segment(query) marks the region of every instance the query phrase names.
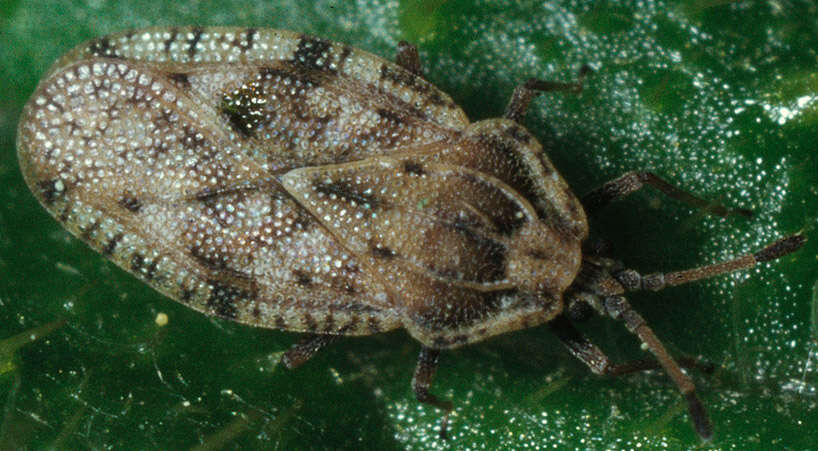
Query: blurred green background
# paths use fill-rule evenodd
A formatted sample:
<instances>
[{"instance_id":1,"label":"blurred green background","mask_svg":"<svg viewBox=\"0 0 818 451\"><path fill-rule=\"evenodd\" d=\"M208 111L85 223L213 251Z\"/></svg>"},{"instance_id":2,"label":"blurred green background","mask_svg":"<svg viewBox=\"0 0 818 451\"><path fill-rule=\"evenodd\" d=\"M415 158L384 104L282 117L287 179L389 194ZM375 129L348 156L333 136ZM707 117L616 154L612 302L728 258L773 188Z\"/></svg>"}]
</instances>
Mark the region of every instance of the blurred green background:
<instances>
[{"instance_id":1,"label":"blurred green background","mask_svg":"<svg viewBox=\"0 0 818 451\"><path fill-rule=\"evenodd\" d=\"M329 1L207 1L147 2L14 0L0 3L0 299L0 448L57 449L363 449L628 448L817 449L818 292L815 227L818 216L818 54L818 12L806 2L607 2ZM205 317L155 293L69 236L37 203L21 179L15 153L15 129L21 108L52 61L81 41L126 28L186 24L253 26L299 30L342 41L391 59L401 38L418 44L428 78L454 97L473 120L501 115L515 84L531 76L569 81L584 62L596 70L582 95L547 95L535 100L526 122L580 195L629 169L650 169L704 197L757 212L753 219L711 217L647 190L608 208L591 226L626 264L647 272L691 267L751 251L799 229L812 238L800 252L759 268L711 281L630 298L674 354L700 356L719 365L715 375L692 374L715 425L715 440L702 445L689 424L683 402L663 373L645 373L617 379L595 377L541 327L504 336L444 355L433 391L455 401L448 442L438 441L439 413L414 401L409 384L419 346L403 332L340 341L300 369L289 371L278 365L280 355L297 337L292 333L255 329ZM618 323L595 318L580 326L617 361L641 357L638 344ZM160 311L168 315L170 324L159 328L153 320Z\"/></svg>"}]
</instances>

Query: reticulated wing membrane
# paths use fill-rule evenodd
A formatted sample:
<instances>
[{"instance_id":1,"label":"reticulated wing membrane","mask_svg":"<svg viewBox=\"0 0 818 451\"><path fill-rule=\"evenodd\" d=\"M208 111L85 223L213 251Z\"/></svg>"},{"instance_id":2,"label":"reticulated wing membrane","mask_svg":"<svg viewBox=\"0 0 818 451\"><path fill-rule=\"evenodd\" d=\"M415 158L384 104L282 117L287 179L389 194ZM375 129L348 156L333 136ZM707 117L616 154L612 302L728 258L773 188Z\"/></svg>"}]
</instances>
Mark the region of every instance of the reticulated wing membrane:
<instances>
[{"instance_id":1,"label":"reticulated wing membrane","mask_svg":"<svg viewBox=\"0 0 818 451\"><path fill-rule=\"evenodd\" d=\"M370 333L398 326L385 284L362 269L356 257L281 187L272 175L288 168L326 162L349 161L432 141L466 119L447 97L389 62L341 45L286 32L221 29L160 29L106 37L81 47L62 60L41 83L24 112L18 135L18 152L24 176L41 202L73 233L162 292L201 311L260 326L333 333Z\"/></svg>"},{"instance_id":2,"label":"reticulated wing membrane","mask_svg":"<svg viewBox=\"0 0 818 451\"><path fill-rule=\"evenodd\" d=\"M269 172L278 172L297 167L352 161L445 139L469 123L464 114L448 96L427 82L393 63L347 45L289 31L222 28L194 28L150 29L107 36L79 47L57 64L63 66L73 61L102 57L125 61L132 66L167 80L180 96L189 96L196 105L196 111L218 127L231 146L240 148Z\"/></svg>"}]
</instances>

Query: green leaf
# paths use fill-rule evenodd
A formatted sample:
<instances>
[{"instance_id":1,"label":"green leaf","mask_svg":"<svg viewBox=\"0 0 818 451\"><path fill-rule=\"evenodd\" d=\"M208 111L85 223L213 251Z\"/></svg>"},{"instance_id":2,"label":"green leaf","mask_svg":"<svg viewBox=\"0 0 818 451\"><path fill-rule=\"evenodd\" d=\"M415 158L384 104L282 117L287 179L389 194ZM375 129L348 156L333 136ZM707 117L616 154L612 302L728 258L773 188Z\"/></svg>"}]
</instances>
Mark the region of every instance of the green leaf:
<instances>
[{"instance_id":1,"label":"green leaf","mask_svg":"<svg viewBox=\"0 0 818 451\"><path fill-rule=\"evenodd\" d=\"M675 355L699 355L719 366L714 376L691 372L715 426L714 448L815 448L818 341L815 225L818 218L818 77L815 70L818 29L812 4L743 2L513 2L426 1L384 2L271 2L261 1L93 2L37 1L3 3L0 15L0 185L0 371L0 448L258 449L419 448L690 448L699 446L680 397L663 373L644 373L616 379L595 377L541 327L513 333L466 348L444 353L433 391L456 402L448 442L437 439L440 412L415 402L409 384L419 346L404 332L341 341L295 371L279 366L280 353L297 339L293 334L251 328L205 317L159 295L70 237L37 203L24 184L15 158L14 135L21 108L52 61L84 40L126 28L196 24L268 27L304 31L351 44L391 59L401 38L418 43L427 78L451 94L474 120L500 116L515 85L530 77L569 81L586 62L595 69L582 94L547 94L534 100L526 123L580 195L627 170L649 169L704 198L755 211L753 219L711 217L647 189L612 206L592 221L593 234L611 242L615 253L627 266L650 272L692 267L756 250L780 237L802 230L811 239L801 251L747 272L630 298ZM616 361L644 357L635 339L616 322L597 318L579 326ZM44 331L49 334L21 341L22 333ZM160 311L170 318L166 327L155 324Z\"/></svg>"}]
</instances>

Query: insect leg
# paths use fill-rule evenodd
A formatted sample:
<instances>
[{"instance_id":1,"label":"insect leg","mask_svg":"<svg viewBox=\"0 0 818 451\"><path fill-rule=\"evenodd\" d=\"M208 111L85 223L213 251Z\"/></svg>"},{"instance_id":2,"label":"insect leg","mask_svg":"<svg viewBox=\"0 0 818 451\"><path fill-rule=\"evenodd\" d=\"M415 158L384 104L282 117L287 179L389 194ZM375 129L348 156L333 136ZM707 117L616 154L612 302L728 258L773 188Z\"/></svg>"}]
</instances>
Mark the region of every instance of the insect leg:
<instances>
[{"instance_id":1,"label":"insect leg","mask_svg":"<svg viewBox=\"0 0 818 451\"><path fill-rule=\"evenodd\" d=\"M661 342L644 320L637 312L633 310L625 298L621 296L609 296L602 301L606 312L611 318L623 321L628 330L635 334L654 355L661 366L676 385L688 404L688 412L695 430L702 439L709 440L712 436L712 425L704 408L695 391L695 386L689 377L684 373L676 362L669 354Z\"/></svg>"},{"instance_id":2,"label":"insect leg","mask_svg":"<svg viewBox=\"0 0 818 451\"><path fill-rule=\"evenodd\" d=\"M422 66L417 48L416 46L404 41L400 41L398 44L398 50L396 56L396 63L414 74L421 77L423 76L422 70Z\"/></svg>"},{"instance_id":3,"label":"insect leg","mask_svg":"<svg viewBox=\"0 0 818 451\"><path fill-rule=\"evenodd\" d=\"M705 200L676 187L649 171L630 171L617 178L606 183L602 186L583 197L582 203L588 213L593 214L612 201L627 196L640 189L647 184L657 189L669 197L683 202L722 217L732 214L737 214L748 217L752 216L752 211L747 209L739 209L729 208L717 203Z\"/></svg>"},{"instance_id":4,"label":"insect leg","mask_svg":"<svg viewBox=\"0 0 818 451\"><path fill-rule=\"evenodd\" d=\"M571 321L563 316L559 316L548 323L550 329L568 349L570 353L588 366L594 374L610 376L618 376L662 368L657 360L649 359L634 360L622 363L612 363L609 357L575 328ZM681 367L688 369L696 369L708 374L714 371L713 365L690 357L678 357L678 362Z\"/></svg>"},{"instance_id":5,"label":"insect leg","mask_svg":"<svg viewBox=\"0 0 818 451\"><path fill-rule=\"evenodd\" d=\"M590 66L584 64L580 69L577 76L577 81L569 83L543 80L532 78L528 79L525 83L516 87L509 102L505 113L504 118L513 120L519 123L523 121L529 105L532 100L543 92L560 91L568 91L578 93L582 91L584 80L589 72L591 72Z\"/></svg>"},{"instance_id":6,"label":"insect leg","mask_svg":"<svg viewBox=\"0 0 818 451\"><path fill-rule=\"evenodd\" d=\"M609 374L609 369L611 365L608 357L595 345L578 331L568 319L560 315L547 323L549 328L560 340L568 349L570 353L588 366L594 374L601 375Z\"/></svg>"},{"instance_id":7,"label":"insect leg","mask_svg":"<svg viewBox=\"0 0 818 451\"><path fill-rule=\"evenodd\" d=\"M451 401L438 399L435 395L429 393L429 389L438 366L439 350L426 347L422 347L412 381L412 387L418 401L432 405L444 411L444 415L441 423L440 436L445 440L446 436L449 414L453 408Z\"/></svg>"},{"instance_id":8,"label":"insect leg","mask_svg":"<svg viewBox=\"0 0 818 451\"><path fill-rule=\"evenodd\" d=\"M802 247L807 239L802 235L796 234L781 239L752 254L747 254L728 261L686 270L664 273L655 273L643 275L632 269L623 270L613 275L627 291L644 290L657 291L665 288L715 276L725 273L749 268L759 263L776 259L793 252Z\"/></svg>"},{"instance_id":9,"label":"insect leg","mask_svg":"<svg viewBox=\"0 0 818 451\"><path fill-rule=\"evenodd\" d=\"M298 342L290 347L284 354L281 361L290 369L298 367L314 356L320 349L333 342L337 339L337 335L319 334L305 334Z\"/></svg>"}]
</instances>

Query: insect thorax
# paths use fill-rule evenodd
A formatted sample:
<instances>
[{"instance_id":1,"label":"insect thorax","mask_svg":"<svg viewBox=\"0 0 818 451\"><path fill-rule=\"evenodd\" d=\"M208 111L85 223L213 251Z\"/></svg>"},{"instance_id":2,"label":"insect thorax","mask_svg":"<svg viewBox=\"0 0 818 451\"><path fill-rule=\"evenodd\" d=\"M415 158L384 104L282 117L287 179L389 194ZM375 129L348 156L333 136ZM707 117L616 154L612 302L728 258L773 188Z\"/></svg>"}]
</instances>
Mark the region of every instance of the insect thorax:
<instances>
[{"instance_id":1,"label":"insect thorax","mask_svg":"<svg viewBox=\"0 0 818 451\"><path fill-rule=\"evenodd\" d=\"M540 145L523 127L501 118L474 123L466 129L460 140L434 154L403 156L411 159L414 173L423 173L423 184L435 187L435 198L424 198L424 213L432 215L440 228L433 236L416 226L408 228L421 242L411 261L424 262L418 275L404 269L400 275L409 281L401 293L408 321L405 325L414 336L426 345L437 347L451 347L478 341L489 336L537 325L549 320L562 310L562 293L574 280L581 263L581 243L587 233L587 222L581 205L551 164Z\"/></svg>"}]
</instances>

